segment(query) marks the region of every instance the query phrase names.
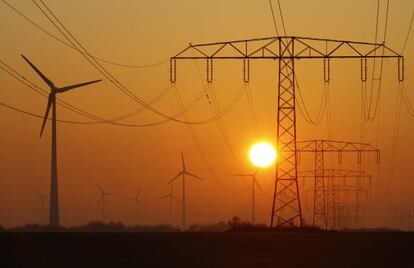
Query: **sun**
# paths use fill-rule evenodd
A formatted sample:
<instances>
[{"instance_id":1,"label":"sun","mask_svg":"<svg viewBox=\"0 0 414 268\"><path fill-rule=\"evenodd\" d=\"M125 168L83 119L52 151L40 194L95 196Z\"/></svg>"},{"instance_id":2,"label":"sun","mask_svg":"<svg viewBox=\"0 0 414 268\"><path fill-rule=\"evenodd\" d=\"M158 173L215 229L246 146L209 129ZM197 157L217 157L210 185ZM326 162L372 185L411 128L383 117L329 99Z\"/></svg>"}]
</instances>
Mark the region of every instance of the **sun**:
<instances>
[{"instance_id":1,"label":"sun","mask_svg":"<svg viewBox=\"0 0 414 268\"><path fill-rule=\"evenodd\" d=\"M258 167L263 168L267 167L273 164L276 159L276 152L274 147L271 143L267 142L258 142L251 147L249 154L250 159L253 164Z\"/></svg>"}]
</instances>

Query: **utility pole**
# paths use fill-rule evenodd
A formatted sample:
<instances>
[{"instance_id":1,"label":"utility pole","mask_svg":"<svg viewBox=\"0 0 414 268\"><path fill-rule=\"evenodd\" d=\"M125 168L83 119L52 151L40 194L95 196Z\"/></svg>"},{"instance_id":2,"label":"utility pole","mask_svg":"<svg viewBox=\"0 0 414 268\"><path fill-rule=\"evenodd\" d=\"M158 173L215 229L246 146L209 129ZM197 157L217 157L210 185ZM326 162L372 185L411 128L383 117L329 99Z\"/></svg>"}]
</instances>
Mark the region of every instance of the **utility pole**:
<instances>
[{"instance_id":1,"label":"utility pole","mask_svg":"<svg viewBox=\"0 0 414 268\"><path fill-rule=\"evenodd\" d=\"M361 81L367 81L367 60L377 58L398 58L398 79L403 82L404 76L404 57L381 43L355 42L351 41L290 36L278 36L273 37L200 44L191 44L186 48L170 59L170 82L175 84L177 73L177 60L186 60L193 59L206 61L207 83L213 83L213 60L243 60L243 78L245 83L249 83L250 75L250 60L278 60L278 101L276 131L277 148L279 153L276 165L275 185L270 223L270 227L296 226L303 227L297 172L297 150L296 146L297 136L296 116L295 67L296 60L318 59L324 61L324 81L330 81L330 59L361 59ZM380 51L385 53L375 53Z\"/></svg>"},{"instance_id":2,"label":"utility pole","mask_svg":"<svg viewBox=\"0 0 414 268\"><path fill-rule=\"evenodd\" d=\"M306 177L314 176L314 204L312 225L326 228L335 228L335 193L330 189L332 184L325 178L336 178L340 177L345 178L353 177L357 178L364 177L371 177L363 172L348 170L335 169L325 170L325 153L338 153L338 162L342 164L342 153L357 153L359 164L361 161L363 152L372 152L377 154L377 164L380 160L380 155L379 150L370 144L350 142L325 140L310 140L308 141L301 141L297 142L297 151L299 156L302 153L314 153L314 170L309 172L304 172L299 176Z\"/></svg>"}]
</instances>

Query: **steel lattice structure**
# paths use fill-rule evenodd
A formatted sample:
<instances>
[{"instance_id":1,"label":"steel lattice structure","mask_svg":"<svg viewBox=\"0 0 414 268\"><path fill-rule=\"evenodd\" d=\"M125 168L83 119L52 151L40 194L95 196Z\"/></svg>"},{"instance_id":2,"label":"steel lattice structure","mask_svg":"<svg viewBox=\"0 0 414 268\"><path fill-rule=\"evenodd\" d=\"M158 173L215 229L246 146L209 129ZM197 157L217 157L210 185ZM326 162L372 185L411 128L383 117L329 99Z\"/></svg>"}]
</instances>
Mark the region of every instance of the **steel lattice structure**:
<instances>
[{"instance_id":1,"label":"steel lattice structure","mask_svg":"<svg viewBox=\"0 0 414 268\"><path fill-rule=\"evenodd\" d=\"M337 206L337 192L343 192L347 193L352 192L363 192L367 193L367 189L363 188L360 182L361 178L367 179L371 186L371 175L363 171L359 171L344 169L323 169L323 163L319 165L322 169L318 170L317 169L309 171L298 171L298 178L310 178L314 179L314 186L311 190L314 195L314 206L312 224L314 226L319 226L328 229L335 229L337 226L338 211ZM315 168L316 166L317 158L323 158L323 153L315 153ZM356 178L356 184L351 185L346 181L350 178ZM342 179L342 183L336 183L338 178Z\"/></svg>"},{"instance_id":2,"label":"steel lattice structure","mask_svg":"<svg viewBox=\"0 0 414 268\"><path fill-rule=\"evenodd\" d=\"M276 144L279 153L276 168L275 186L270 225L279 227L289 225L302 227L302 217L297 176L296 131L295 60L302 59L320 59L324 61L324 75L325 81L330 81L330 59L361 59L361 79L365 81L367 77L367 60L374 58L398 58L398 80L404 80L404 58L396 52L383 44L363 42L290 36L278 36L272 37L199 44L191 44L170 59L170 82L175 84L177 76L177 60L206 60L207 82L211 83L213 79L213 60L243 60L243 78L245 82L249 82L250 74L250 60L263 59L278 60L279 69L278 96L278 106L276 132ZM385 53L375 53L380 51Z\"/></svg>"},{"instance_id":3,"label":"steel lattice structure","mask_svg":"<svg viewBox=\"0 0 414 268\"><path fill-rule=\"evenodd\" d=\"M338 161L342 162L342 153L347 153L354 152L358 154L358 162L360 162L362 152L371 152L376 153L378 164L380 159L380 154L379 150L370 144L340 141L322 140L311 140L307 141L301 141L297 142L297 153L309 152L314 154L314 170L312 171L303 172L298 176L303 177L314 177L314 205L312 225L327 228L335 228L335 193L332 178L337 177L347 178L352 177L371 177L363 171L358 171L335 169L325 169L324 158L325 153L338 153Z\"/></svg>"}]
</instances>

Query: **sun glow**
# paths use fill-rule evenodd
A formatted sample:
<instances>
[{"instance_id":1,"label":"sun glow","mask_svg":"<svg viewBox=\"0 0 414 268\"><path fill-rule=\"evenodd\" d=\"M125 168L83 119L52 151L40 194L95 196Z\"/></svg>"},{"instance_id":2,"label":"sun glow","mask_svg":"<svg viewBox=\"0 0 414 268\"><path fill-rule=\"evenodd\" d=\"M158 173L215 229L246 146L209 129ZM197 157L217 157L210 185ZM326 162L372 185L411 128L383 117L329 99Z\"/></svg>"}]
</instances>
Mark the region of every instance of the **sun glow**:
<instances>
[{"instance_id":1,"label":"sun glow","mask_svg":"<svg viewBox=\"0 0 414 268\"><path fill-rule=\"evenodd\" d=\"M276 159L277 154L274 147L271 143L267 142L258 142L251 147L249 154L250 159L253 164L258 167L263 168L267 167L273 164Z\"/></svg>"}]
</instances>

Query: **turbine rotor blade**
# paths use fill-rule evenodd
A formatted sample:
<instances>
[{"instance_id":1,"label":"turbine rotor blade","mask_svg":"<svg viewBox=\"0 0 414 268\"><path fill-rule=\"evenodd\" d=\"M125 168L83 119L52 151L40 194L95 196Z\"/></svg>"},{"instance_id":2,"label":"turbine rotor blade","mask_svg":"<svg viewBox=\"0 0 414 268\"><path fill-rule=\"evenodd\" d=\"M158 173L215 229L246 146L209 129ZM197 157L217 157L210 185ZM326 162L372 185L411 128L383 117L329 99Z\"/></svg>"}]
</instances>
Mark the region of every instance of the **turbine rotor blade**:
<instances>
[{"instance_id":1,"label":"turbine rotor blade","mask_svg":"<svg viewBox=\"0 0 414 268\"><path fill-rule=\"evenodd\" d=\"M48 115L50 111L51 106L53 102L52 97L53 96L49 95L47 106L44 117L42 124L40 134L40 138L42 135L48 118Z\"/></svg>"},{"instance_id":2,"label":"turbine rotor blade","mask_svg":"<svg viewBox=\"0 0 414 268\"><path fill-rule=\"evenodd\" d=\"M200 179L198 180L202 180L204 179L196 175L186 171L184 173L195 178Z\"/></svg>"},{"instance_id":3,"label":"turbine rotor blade","mask_svg":"<svg viewBox=\"0 0 414 268\"><path fill-rule=\"evenodd\" d=\"M243 177L250 177L253 175L249 174L234 174L234 176Z\"/></svg>"},{"instance_id":4,"label":"turbine rotor blade","mask_svg":"<svg viewBox=\"0 0 414 268\"><path fill-rule=\"evenodd\" d=\"M97 80L81 83L73 85L60 88L58 88L57 92L62 93L70 90L76 88L81 87L95 83L102 81L100 78L99 80Z\"/></svg>"},{"instance_id":5,"label":"turbine rotor blade","mask_svg":"<svg viewBox=\"0 0 414 268\"><path fill-rule=\"evenodd\" d=\"M185 172L182 171L180 172L172 179L168 182L170 184L171 183L181 175Z\"/></svg>"},{"instance_id":6,"label":"turbine rotor blade","mask_svg":"<svg viewBox=\"0 0 414 268\"><path fill-rule=\"evenodd\" d=\"M181 151L182 162L183 170L185 170L185 163L183 151Z\"/></svg>"},{"instance_id":7,"label":"turbine rotor blade","mask_svg":"<svg viewBox=\"0 0 414 268\"><path fill-rule=\"evenodd\" d=\"M21 55L24 59L35 71L46 83L47 85L48 83L49 87L54 88L54 86L53 82L50 81L41 71L22 54L23 55Z\"/></svg>"}]
</instances>

